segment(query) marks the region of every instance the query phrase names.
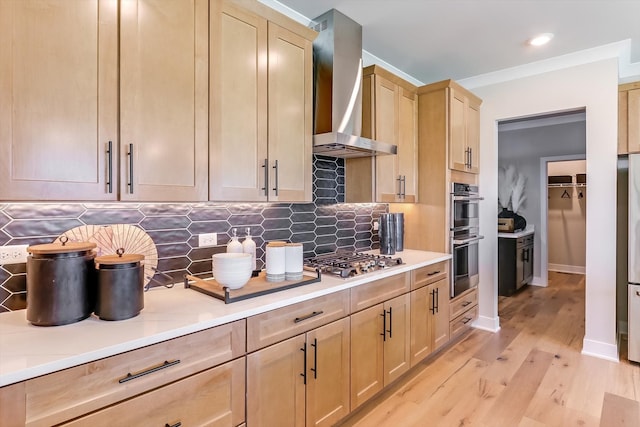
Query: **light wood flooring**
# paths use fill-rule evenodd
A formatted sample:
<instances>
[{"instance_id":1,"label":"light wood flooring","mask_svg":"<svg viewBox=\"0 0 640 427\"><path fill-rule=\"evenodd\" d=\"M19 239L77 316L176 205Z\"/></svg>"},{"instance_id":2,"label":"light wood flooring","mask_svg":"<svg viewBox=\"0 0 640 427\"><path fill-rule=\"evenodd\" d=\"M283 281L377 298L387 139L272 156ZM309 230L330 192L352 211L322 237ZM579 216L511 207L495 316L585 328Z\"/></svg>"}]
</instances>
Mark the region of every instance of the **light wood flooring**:
<instances>
[{"instance_id":1,"label":"light wood flooring","mask_svg":"<svg viewBox=\"0 0 640 427\"><path fill-rule=\"evenodd\" d=\"M420 364L397 383L353 414L341 425L362 427L377 426L433 426L532 427L555 426L599 426L603 427L640 426L640 365L627 362L625 350L621 356L621 363L615 363L580 354L584 332L584 276L549 272L549 286L545 288L529 286L514 296L499 299L501 330L495 334L478 330L471 331L456 344L446 348L437 356Z\"/></svg>"}]
</instances>

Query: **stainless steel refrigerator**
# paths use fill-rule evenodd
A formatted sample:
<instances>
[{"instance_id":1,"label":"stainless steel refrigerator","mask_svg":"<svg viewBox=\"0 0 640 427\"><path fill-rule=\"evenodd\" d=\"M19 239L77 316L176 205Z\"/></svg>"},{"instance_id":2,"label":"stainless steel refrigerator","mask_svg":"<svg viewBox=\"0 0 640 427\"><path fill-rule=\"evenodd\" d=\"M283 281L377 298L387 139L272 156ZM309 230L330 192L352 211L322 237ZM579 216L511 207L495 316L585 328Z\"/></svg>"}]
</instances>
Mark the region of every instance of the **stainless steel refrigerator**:
<instances>
[{"instance_id":1,"label":"stainless steel refrigerator","mask_svg":"<svg viewBox=\"0 0 640 427\"><path fill-rule=\"evenodd\" d=\"M628 338L628 356L629 360L640 362L640 154L629 155L629 185L628 190L629 194L628 215L629 220L628 235L628 328L629 333Z\"/></svg>"}]
</instances>

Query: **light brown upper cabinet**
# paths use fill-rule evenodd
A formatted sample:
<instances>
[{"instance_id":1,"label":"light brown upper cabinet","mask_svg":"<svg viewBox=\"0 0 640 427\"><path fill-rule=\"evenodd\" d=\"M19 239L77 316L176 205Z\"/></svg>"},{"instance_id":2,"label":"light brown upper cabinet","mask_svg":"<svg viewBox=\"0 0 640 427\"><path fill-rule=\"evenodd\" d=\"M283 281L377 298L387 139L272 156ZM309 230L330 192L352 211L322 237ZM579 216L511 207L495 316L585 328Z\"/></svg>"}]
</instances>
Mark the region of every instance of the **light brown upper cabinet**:
<instances>
[{"instance_id":1,"label":"light brown upper cabinet","mask_svg":"<svg viewBox=\"0 0 640 427\"><path fill-rule=\"evenodd\" d=\"M429 143L440 144L448 148L448 169L475 174L479 173L479 146L480 106L482 101L476 96L452 80L446 80L421 87L417 90L419 94L430 94L434 97L440 97L440 104L433 107L439 110L437 114L432 114L432 119L437 121L420 128L431 133L424 137L430 139ZM419 140L423 140L422 134Z\"/></svg>"},{"instance_id":2,"label":"light brown upper cabinet","mask_svg":"<svg viewBox=\"0 0 640 427\"><path fill-rule=\"evenodd\" d=\"M0 54L0 85L3 95L0 104L0 200L115 200L194 201L207 199L208 39L208 0L124 1L118 2L114 0L50 1L0 1L0 40L4 48Z\"/></svg>"},{"instance_id":3,"label":"light brown upper cabinet","mask_svg":"<svg viewBox=\"0 0 640 427\"><path fill-rule=\"evenodd\" d=\"M32 0L4 1L0 3L0 130L0 200L116 200L118 191L115 182L108 180L118 172L115 167L118 138L117 107L117 38L117 4L111 1L90 0L46 2ZM111 154L106 153L111 145Z\"/></svg>"},{"instance_id":4,"label":"light brown upper cabinet","mask_svg":"<svg viewBox=\"0 0 640 427\"><path fill-rule=\"evenodd\" d=\"M363 69L363 109L362 136L383 142L397 145L397 155L383 155L370 158L346 159L346 202L395 202L412 203L417 201L417 100L416 87L377 65L373 65Z\"/></svg>"},{"instance_id":5,"label":"light brown upper cabinet","mask_svg":"<svg viewBox=\"0 0 640 427\"><path fill-rule=\"evenodd\" d=\"M619 86L619 120L618 143L618 154L636 153L640 152L640 81Z\"/></svg>"},{"instance_id":6,"label":"light brown upper cabinet","mask_svg":"<svg viewBox=\"0 0 640 427\"><path fill-rule=\"evenodd\" d=\"M207 201L208 172L208 0L128 0L121 2L120 41L120 164L121 200Z\"/></svg>"},{"instance_id":7,"label":"light brown upper cabinet","mask_svg":"<svg viewBox=\"0 0 640 427\"><path fill-rule=\"evenodd\" d=\"M312 197L312 41L317 33L281 15L259 3L228 0L212 3L210 41L211 47L210 100L210 199L218 201L277 201L310 202Z\"/></svg>"}]
</instances>

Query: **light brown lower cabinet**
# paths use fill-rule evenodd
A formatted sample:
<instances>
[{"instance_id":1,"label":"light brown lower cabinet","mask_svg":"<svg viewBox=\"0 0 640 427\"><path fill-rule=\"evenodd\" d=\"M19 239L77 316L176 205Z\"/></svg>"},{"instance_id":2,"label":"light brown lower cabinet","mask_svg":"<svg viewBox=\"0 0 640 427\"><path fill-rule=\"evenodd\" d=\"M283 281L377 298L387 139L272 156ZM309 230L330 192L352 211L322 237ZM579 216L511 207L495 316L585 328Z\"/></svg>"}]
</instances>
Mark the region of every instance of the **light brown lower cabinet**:
<instances>
[{"instance_id":1,"label":"light brown lower cabinet","mask_svg":"<svg viewBox=\"0 0 640 427\"><path fill-rule=\"evenodd\" d=\"M352 314L351 319L351 401L353 409L361 405L408 370L410 366L410 294L405 294L359 312Z\"/></svg>"},{"instance_id":2,"label":"light brown lower cabinet","mask_svg":"<svg viewBox=\"0 0 640 427\"><path fill-rule=\"evenodd\" d=\"M0 426L5 427L20 427L24 426L26 421L25 417L26 413L25 384L24 382L19 382L8 386L0 387Z\"/></svg>"},{"instance_id":3,"label":"light brown lower cabinet","mask_svg":"<svg viewBox=\"0 0 640 427\"><path fill-rule=\"evenodd\" d=\"M443 279L411 292L411 366L415 366L427 356L449 341L449 283L447 279Z\"/></svg>"},{"instance_id":4,"label":"light brown lower cabinet","mask_svg":"<svg viewBox=\"0 0 640 427\"><path fill-rule=\"evenodd\" d=\"M472 323L478 316L478 301L477 288L473 288L451 300L450 305L450 333L450 339L453 339L471 328Z\"/></svg>"},{"instance_id":5,"label":"light brown lower cabinet","mask_svg":"<svg viewBox=\"0 0 640 427\"><path fill-rule=\"evenodd\" d=\"M349 390L349 363L350 321L347 317L262 349L247 356L247 424L253 427L325 426L331 426L350 413Z\"/></svg>"},{"instance_id":6,"label":"light brown lower cabinet","mask_svg":"<svg viewBox=\"0 0 640 427\"><path fill-rule=\"evenodd\" d=\"M121 425L126 426L144 425L171 426L187 426L200 425L226 427L236 426L244 421L245 393L245 358L243 357L176 382L62 425L72 427L88 426L93 427Z\"/></svg>"}]
</instances>

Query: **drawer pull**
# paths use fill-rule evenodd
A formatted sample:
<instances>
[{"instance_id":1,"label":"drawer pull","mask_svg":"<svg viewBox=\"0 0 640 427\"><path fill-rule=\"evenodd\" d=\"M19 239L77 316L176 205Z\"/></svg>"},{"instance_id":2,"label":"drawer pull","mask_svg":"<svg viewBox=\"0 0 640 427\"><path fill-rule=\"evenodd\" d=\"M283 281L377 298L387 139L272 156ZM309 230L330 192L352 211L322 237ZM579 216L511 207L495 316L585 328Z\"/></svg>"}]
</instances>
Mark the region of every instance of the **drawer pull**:
<instances>
[{"instance_id":1,"label":"drawer pull","mask_svg":"<svg viewBox=\"0 0 640 427\"><path fill-rule=\"evenodd\" d=\"M309 319L317 316L323 314L323 313L322 309L321 311L314 311L311 313L307 315L301 317L297 317L294 319L294 323L298 323Z\"/></svg>"},{"instance_id":2,"label":"drawer pull","mask_svg":"<svg viewBox=\"0 0 640 427\"><path fill-rule=\"evenodd\" d=\"M166 361L160 365L134 374L128 373L125 377L120 379L118 382L122 384L123 383L136 379L145 375L153 373L172 366L176 365L180 363L180 358L170 362Z\"/></svg>"},{"instance_id":3,"label":"drawer pull","mask_svg":"<svg viewBox=\"0 0 640 427\"><path fill-rule=\"evenodd\" d=\"M471 304L471 301L466 301L461 304L463 306L461 307L465 307Z\"/></svg>"},{"instance_id":4,"label":"drawer pull","mask_svg":"<svg viewBox=\"0 0 640 427\"><path fill-rule=\"evenodd\" d=\"M177 422L177 423L171 425L167 423L166 422L165 427L180 427L182 426L181 422Z\"/></svg>"},{"instance_id":5,"label":"drawer pull","mask_svg":"<svg viewBox=\"0 0 640 427\"><path fill-rule=\"evenodd\" d=\"M465 324L466 324L472 320L472 318L465 317L465 319L464 317L462 321L464 325Z\"/></svg>"},{"instance_id":6,"label":"drawer pull","mask_svg":"<svg viewBox=\"0 0 640 427\"><path fill-rule=\"evenodd\" d=\"M434 271L426 274L428 275L426 276L433 276L440 273L440 270L436 270L438 271Z\"/></svg>"}]
</instances>

